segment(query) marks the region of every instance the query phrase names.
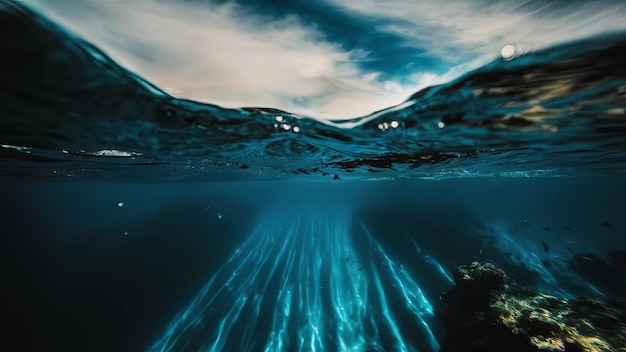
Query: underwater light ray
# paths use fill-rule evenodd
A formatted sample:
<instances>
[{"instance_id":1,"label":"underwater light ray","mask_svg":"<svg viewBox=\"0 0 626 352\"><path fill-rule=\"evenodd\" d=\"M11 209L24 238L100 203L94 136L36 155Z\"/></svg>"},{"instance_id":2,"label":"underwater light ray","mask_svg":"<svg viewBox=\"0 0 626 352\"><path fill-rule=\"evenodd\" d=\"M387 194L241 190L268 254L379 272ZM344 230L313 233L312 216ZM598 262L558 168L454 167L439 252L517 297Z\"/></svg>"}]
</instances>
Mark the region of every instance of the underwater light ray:
<instances>
[{"instance_id":1,"label":"underwater light ray","mask_svg":"<svg viewBox=\"0 0 626 352\"><path fill-rule=\"evenodd\" d=\"M269 245L272 241L268 238L263 244L260 250L255 252L251 262L244 262L252 265L250 272L252 274L243 276L241 274L244 270L242 266L232 273L226 284L229 292L235 292L235 301L231 303L230 308L220 321L213 344L207 349L210 351L218 351L223 349L234 324L238 319L247 303L255 279L262 268L263 264L267 261L267 256L262 255L269 249ZM234 296L229 294L225 299ZM205 307L210 307L210 304L206 304ZM215 299L211 298L209 302L211 302Z\"/></svg>"},{"instance_id":2,"label":"underwater light ray","mask_svg":"<svg viewBox=\"0 0 626 352\"><path fill-rule=\"evenodd\" d=\"M323 329L322 320L321 298L319 294L320 279L319 274L321 262L321 257L320 246L316 242L320 240L319 222L322 220L317 216L313 216L310 220L307 230L302 237L301 258L299 271L302 275L299 286L299 302L300 312L303 312L306 323L302 324L299 333L299 339L298 350L307 350L311 351L324 350L324 344L319 331Z\"/></svg>"},{"instance_id":3,"label":"underwater light ray","mask_svg":"<svg viewBox=\"0 0 626 352\"><path fill-rule=\"evenodd\" d=\"M197 308L213 286L217 279L222 273L227 264L231 264L234 260L242 255L242 248L248 248L253 237L251 235L242 245L235 250L233 254L228 260L225 265L218 270L196 296L187 309L178 317L174 321L171 327L169 327L164 337L155 344L151 349L155 351L171 351L167 346L172 346L176 345L180 337L182 337L187 330L193 330L190 326L199 324L202 319L198 319L196 312ZM224 284L212 297L206 305L211 306L212 302L216 299L221 292L227 288ZM239 264L240 268L253 253L246 251L246 260L242 260ZM183 330L177 335L173 334L178 330ZM163 346L158 349L157 346Z\"/></svg>"},{"instance_id":4,"label":"underwater light ray","mask_svg":"<svg viewBox=\"0 0 626 352\"><path fill-rule=\"evenodd\" d=\"M394 262L364 223L360 225L370 246L359 251L353 242L350 213L334 211L302 212L287 217L283 212L275 212L263 217L246 240L214 275L179 317L173 321L163 337L153 346L152 351L216 351L235 348L258 348L266 352L288 350L322 351L329 350L383 350L391 348L398 350L438 350L439 345L431 330L427 319L433 316L433 309L420 286L405 267ZM406 330L399 321L410 317L419 331ZM415 333L425 340L417 341ZM266 327L261 321L270 322Z\"/></svg>"},{"instance_id":5,"label":"underwater light ray","mask_svg":"<svg viewBox=\"0 0 626 352\"><path fill-rule=\"evenodd\" d=\"M243 280L239 282L238 287L233 289L237 298L226 315L220 322L215 340L209 350L212 351L220 351L224 349L229 335L247 303L252 290L256 288L257 279L260 273L271 256L276 242L275 237L276 229L272 228L261 232L265 240L261 249L257 251L252 263L253 270L250 271L250 275L243 276ZM286 247L288 241L284 241L275 258L280 258ZM230 278L240 277L241 276L238 272L234 272ZM250 323L249 328L253 328L255 324ZM276 265L269 269L272 271L275 269ZM226 284L230 287L231 280ZM268 278L272 276L270 272Z\"/></svg>"},{"instance_id":6,"label":"underwater light ray","mask_svg":"<svg viewBox=\"0 0 626 352\"><path fill-rule=\"evenodd\" d=\"M569 300L575 297L570 291L562 287L552 273L552 272L545 268L540 257L531 250L527 249L521 244L503 231L497 231L498 238L503 248L503 252L512 252L518 255L521 262L531 270L533 270L540 274L542 281L547 285L546 290L559 297Z\"/></svg>"},{"instance_id":7,"label":"underwater light ray","mask_svg":"<svg viewBox=\"0 0 626 352\"><path fill-rule=\"evenodd\" d=\"M252 304L253 308L252 316L247 322L248 329L243 331L243 336L241 339L241 345L246 346L251 345L254 329L251 328L256 326L260 315L262 298L266 296L270 282L274 276L274 273L278 271L281 263L286 261L282 259L286 256L287 249L291 241L293 241L295 230L297 229L300 219L299 217L296 221L292 222L290 227L285 234L285 238L277 238L282 235L280 232L282 226L272 232L271 234L267 233L264 235L272 238L271 240L273 244L278 243L283 243L271 264L268 275L266 276L262 286L254 296Z\"/></svg>"},{"instance_id":8,"label":"underwater light ray","mask_svg":"<svg viewBox=\"0 0 626 352\"><path fill-rule=\"evenodd\" d=\"M395 262L391 260L380 244L376 241L371 232L364 223L361 223L361 227L367 236L372 246L383 260L397 286L399 289L406 305L413 314L426 333L432 350L439 350L439 344L427 322L425 321L424 317L432 317L434 313L432 305L425 296L417 283L410 275L402 265L397 266Z\"/></svg>"},{"instance_id":9,"label":"underwater light ray","mask_svg":"<svg viewBox=\"0 0 626 352\"><path fill-rule=\"evenodd\" d=\"M426 255L428 256L424 256L424 258L425 262L434 266L441 276L445 278L450 284L454 284L454 281L451 274L436 260L430 256Z\"/></svg>"},{"instance_id":10,"label":"underwater light ray","mask_svg":"<svg viewBox=\"0 0 626 352\"><path fill-rule=\"evenodd\" d=\"M295 284L298 280L298 270L296 270L298 252L295 243L297 226L289 230L290 247L289 252L284 260L285 265L282 274L282 278L278 292L277 298L272 320L272 328L266 343L265 351L284 350L289 343L288 326L292 310L293 299L293 294L295 290Z\"/></svg>"},{"instance_id":11,"label":"underwater light ray","mask_svg":"<svg viewBox=\"0 0 626 352\"><path fill-rule=\"evenodd\" d=\"M400 333L398 326L395 321L391 313L380 277L378 270L374 265L370 266L374 280L374 284L379 297L379 301L386 324L389 328L395 341L394 345L394 349L398 350L407 351L408 349L404 340Z\"/></svg>"},{"instance_id":12,"label":"underwater light ray","mask_svg":"<svg viewBox=\"0 0 626 352\"><path fill-rule=\"evenodd\" d=\"M179 340L182 336L197 334L197 329L206 318L213 313L217 306L215 302L221 299L227 299L233 296L232 291L239 292L233 306L220 321L216 334L214 349L221 342L226 331L238 317L240 312L247 300L246 287L253 287L254 281L262 267L262 263L269 258L275 242L273 234L276 228L259 226L258 225L247 240L234 253L225 264L215 274L197 295L190 305L180 317L174 321L163 339L153 346L154 351L170 351L176 348L185 348L190 341L186 341L183 346L178 346ZM221 286L215 287L216 282L221 282ZM245 270L249 267L253 270ZM178 335L173 339L174 334Z\"/></svg>"},{"instance_id":13,"label":"underwater light ray","mask_svg":"<svg viewBox=\"0 0 626 352\"><path fill-rule=\"evenodd\" d=\"M349 238L347 223L337 221L332 228L327 224L329 228L325 231L328 237L328 253L331 253L331 264L332 275L330 276L331 300L334 307L336 330L336 336L338 347L342 350L349 350L362 349L366 342L365 333L363 329L363 323L367 309L367 281L359 266L360 260Z\"/></svg>"}]
</instances>

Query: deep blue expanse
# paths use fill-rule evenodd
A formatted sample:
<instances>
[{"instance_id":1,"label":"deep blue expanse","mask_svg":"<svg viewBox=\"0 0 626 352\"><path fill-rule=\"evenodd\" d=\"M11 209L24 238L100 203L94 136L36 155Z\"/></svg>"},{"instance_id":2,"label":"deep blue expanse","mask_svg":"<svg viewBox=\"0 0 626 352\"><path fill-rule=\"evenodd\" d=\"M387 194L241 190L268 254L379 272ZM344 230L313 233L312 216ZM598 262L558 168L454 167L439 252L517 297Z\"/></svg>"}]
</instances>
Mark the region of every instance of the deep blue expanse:
<instances>
[{"instance_id":1,"label":"deep blue expanse","mask_svg":"<svg viewBox=\"0 0 626 352\"><path fill-rule=\"evenodd\" d=\"M570 178L471 178L467 179L329 183L291 182L183 184L158 185L86 182L54 183L7 183L3 185L4 256L11 332L30 331L34 338L17 342L27 351L45 347L54 350L168 350L209 350L213 344L232 350L282 349L311 350L320 348L341 349L340 340L355 348L394 350L402 345L430 351L438 343L429 341L431 334L442 341L441 321L428 312L439 307L439 295L450 287L450 268L478 259L496 262L522 283L561 297L581 293L589 295L624 295L623 267L606 271L603 277L587 274L583 263L578 267L569 262L576 252L600 255L625 248L622 200L626 194L622 177L596 177ZM283 285L293 290L290 309L284 307L288 299L281 292ZM231 315L243 295L248 297L235 317ZM343 323L336 309L352 309ZM319 336L306 326L319 323ZM217 327L227 329L217 342ZM273 240L261 248L260 240ZM542 242L549 244L549 252L543 249ZM285 254L276 253L285 244ZM312 276L319 267L320 278ZM186 310L189 317L180 320Z\"/></svg>"},{"instance_id":2,"label":"deep blue expanse","mask_svg":"<svg viewBox=\"0 0 626 352\"><path fill-rule=\"evenodd\" d=\"M623 31L583 39L523 55L510 61L499 59L446 84L417 91L405 103L361 118L327 122L270 108L228 109L173 97L108 58L103 52L17 2L0 2L0 192L3 196L1 215L7 343L25 351L345 351L438 351L446 340L440 295L453 286L453 268L476 261L492 261L525 288L568 300L581 295L604 299L626 299L626 181L626 69L622 63L626 40ZM363 26L352 17L352 26Z\"/></svg>"}]
</instances>

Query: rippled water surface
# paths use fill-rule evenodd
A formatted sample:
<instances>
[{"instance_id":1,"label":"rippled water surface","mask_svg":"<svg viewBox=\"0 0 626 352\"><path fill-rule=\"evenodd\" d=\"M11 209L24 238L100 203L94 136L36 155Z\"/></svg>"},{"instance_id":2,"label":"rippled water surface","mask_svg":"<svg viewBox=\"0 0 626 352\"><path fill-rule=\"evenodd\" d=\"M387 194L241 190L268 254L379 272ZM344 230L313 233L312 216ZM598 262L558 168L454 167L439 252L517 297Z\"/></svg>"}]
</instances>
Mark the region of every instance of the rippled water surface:
<instances>
[{"instance_id":1,"label":"rippled water surface","mask_svg":"<svg viewBox=\"0 0 626 352\"><path fill-rule=\"evenodd\" d=\"M25 10L4 5L2 40L2 66L12 69L3 71L1 100L5 113L0 123L5 176L76 179L100 176L106 179L128 180L147 177L155 181L170 180L260 179L312 174L317 177L364 178L391 177L445 177L471 175L543 174L558 175L592 170L604 173L622 173L624 169L624 105L626 90L626 73L621 61L626 42L623 32L585 39L535 52L510 61L499 59L452 82L417 92L402 104L361 118L323 123L313 119L267 108L223 109L217 106L176 99L118 65L92 45L63 32L53 24Z\"/></svg>"}]
</instances>

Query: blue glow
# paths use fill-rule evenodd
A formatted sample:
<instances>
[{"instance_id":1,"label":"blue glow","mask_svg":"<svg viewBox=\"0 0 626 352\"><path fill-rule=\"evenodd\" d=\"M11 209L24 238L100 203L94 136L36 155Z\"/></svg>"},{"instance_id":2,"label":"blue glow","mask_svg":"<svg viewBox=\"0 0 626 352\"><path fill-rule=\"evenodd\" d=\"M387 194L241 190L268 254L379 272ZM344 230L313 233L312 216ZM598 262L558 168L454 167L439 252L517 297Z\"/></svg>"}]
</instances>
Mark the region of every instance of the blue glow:
<instances>
[{"instance_id":1,"label":"blue glow","mask_svg":"<svg viewBox=\"0 0 626 352\"><path fill-rule=\"evenodd\" d=\"M575 295L561 286L551 271L544 267L542 264L541 258L531 249L527 249L520 240L516 240L510 236L504 231L497 231L500 249L503 252L509 252L514 253L514 256L530 270L532 270L540 274L541 279L545 285L544 291L564 299L573 299Z\"/></svg>"},{"instance_id":2,"label":"blue glow","mask_svg":"<svg viewBox=\"0 0 626 352\"><path fill-rule=\"evenodd\" d=\"M427 263L433 265L437 270L450 284L454 284L454 281L450 273L449 274L442 265L436 260L430 256L425 256L424 259Z\"/></svg>"},{"instance_id":3,"label":"blue glow","mask_svg":"<svg viewBox=\"0 0 626 352\"><path fill-rule=\"evenodd\" d=\"M351 230L351 217L347 211L337 211L314 214L303 212L288 216L282 211L264 216L247 239L205 285L192 302L172 322L161 338L152 346L151 351L203 350L209 351L253 349L267 351L293 350L320 351L336 350L347 351L378 350L439 350L439 344L429 325L434 309L420 286L403 265L396 263L378 242L364 223L360 227L370 245L369 253L354 244L361 232ZM410 316L414 323L411 331L397 319ZM422 340L416 341L416 336L423 336Z\"/></svg>"},{"instance_id":4,"label":"blue glow","mask_svg":"<svg viewBox=\"0 0 626 352\"><path fill-rule=\"evenodd\" d=\"M377 250L378 254L385 260L386 266L389 270L396 284L400 289L407 306L414 314L427 333L430 345L433 350L439 350L439 345L424 317L432 317L434 314L432 305L425 297L420 287L408 273L402 265L398 266L392 261L364 224L361 224L362 229L367 235L370 241ZM406 350L406 348L401 349Z\"/></svg>"}]
</instances>

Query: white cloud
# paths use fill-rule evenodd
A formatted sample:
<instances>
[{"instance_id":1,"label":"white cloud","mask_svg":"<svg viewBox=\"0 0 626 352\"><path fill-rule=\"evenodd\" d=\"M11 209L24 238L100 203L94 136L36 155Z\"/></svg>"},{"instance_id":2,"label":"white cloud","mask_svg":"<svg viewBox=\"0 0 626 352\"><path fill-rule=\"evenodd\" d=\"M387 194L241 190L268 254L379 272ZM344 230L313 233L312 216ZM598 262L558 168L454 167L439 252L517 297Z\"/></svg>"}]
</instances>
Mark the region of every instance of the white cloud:
<instances>
[{"instance_id":1,"label":"white cloud","mask_svg":"<svg viewBox=\"0 0 626 352\"><path fill-rule=\"evenodd\" d=\"M510 44L523 48L527 51L540 49L561 43L612 31L626 30L626 2L597 1L593 2L541 2L537 1L443 0L357 0L353 1L329 0L334 5L356 14L386 20L376 28L383 32L393 33L407 39L407 43L413 43L416 48L425 49L427 55L439 58L444 62L451 63L451 68L445 73L416 72L409 75L408 80L411 84L403 86L403 91L415 91L430 86L448 82L499 57L503 46Z\"/></svg>"},{"instance_id":2,"label":"white cloud","mask_svg":"<svg viewBox=\"0 0 626 352\"><path fill-rule=\"evenodd\" d=\"M368 0L351 1L331 0L335 5L364 16L370 16L394 20L392 25L381 25L378 30L399 34L414 42L417 47L426 49L429 53L444 59L453 59L453 55L459 52L480 58L484 61L498 57L501 49L505 44L530 43L536 49L605 32L626 29L626 3L598 1L571 3L559 1L546 2L542 6L538 1L436 0L396 0L392 1Z\"/></svg>"},{"instance_id":3,"label":"white cloud","mask_svg":"<svg viewBox=\"0 0 626 352\"><path fill-rule=\"evenodd\" d=\"M296 17L270 22L257 18L244 18L233 5L216 6L149 1L131 2L30 0L26 2L73 32L93 43L122 65L175 96L230 107L253 106L272 107L319 118L343 118L360 116L381 108L402 102L410 93L396 86L386 90L375 74L361 72L350 59L364 56L362 52L346 52L336 45L321 40L321 34L303 26Z\"/></svg>"},{"instance_id":4,"label":"white cloud","mask_svg":"<svg viewBox=\"0 0 626 352\"><path fill-rule=\"evenodd\" d=\"M361 16L389 20L381 23L377 30L400 35L431 56L440 58L451 66L446 73L420 72L409 73L402 82L382 81L378 72L363 72L357 62L367 59L367 52L361 50L345 51L338 45L324 41L323 35L293 16L279 21L271 21L265 18L247 16L235 5L212 6L200 3L180 3L155 0L125 1L26 0L30 4L75 33L98 46L120 64L176 96L228 107L255 106L272 107L323 119L356 117L400 103L416 91L427 86L446 82L499 56L503 45L520 43L538 48L611 30L626 29L626 3L609 6L602 2L579 2L562 11L538 6L536 2L505 1L401 0L328 0L344 10Z\"/></svg>"}]
</instances>

